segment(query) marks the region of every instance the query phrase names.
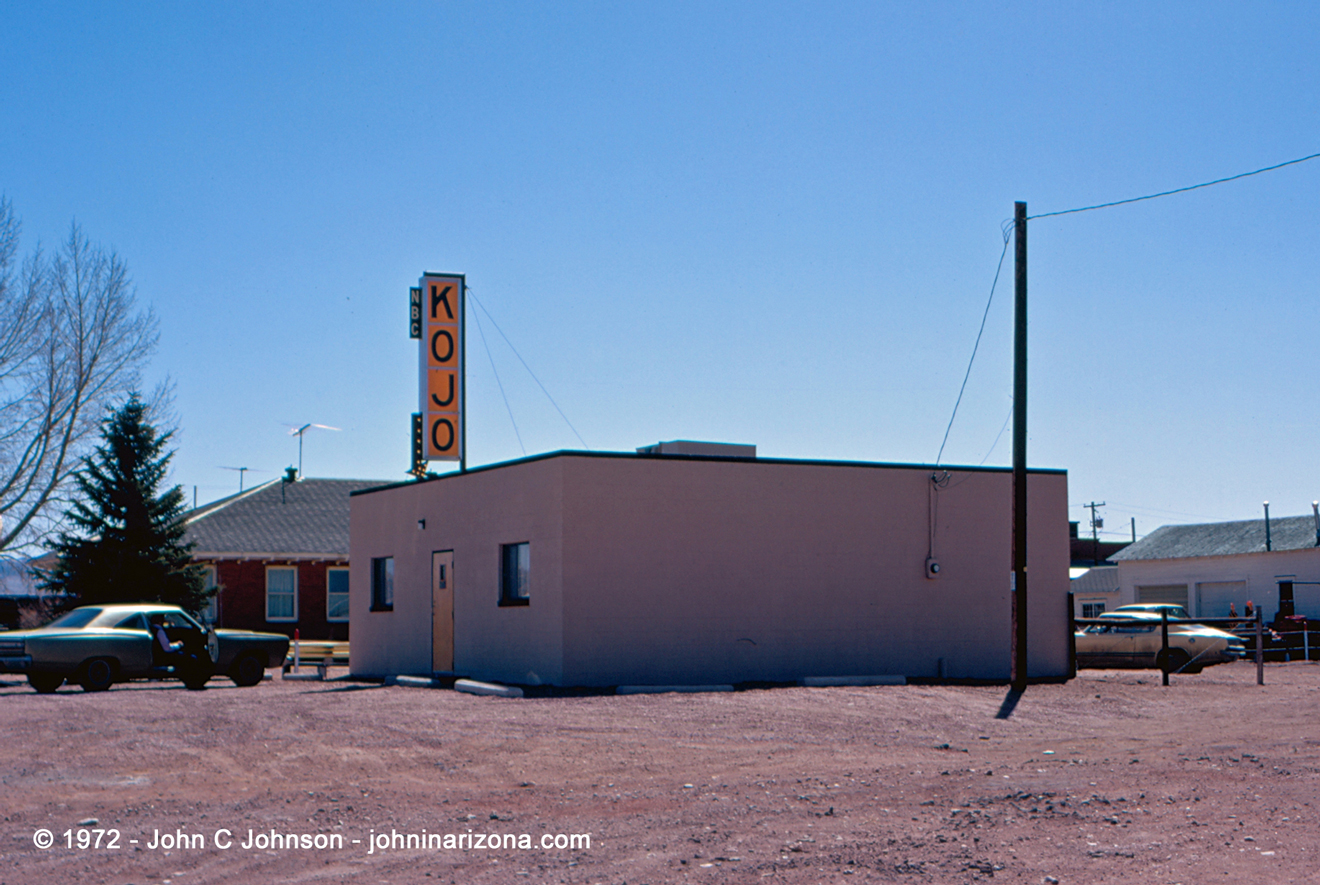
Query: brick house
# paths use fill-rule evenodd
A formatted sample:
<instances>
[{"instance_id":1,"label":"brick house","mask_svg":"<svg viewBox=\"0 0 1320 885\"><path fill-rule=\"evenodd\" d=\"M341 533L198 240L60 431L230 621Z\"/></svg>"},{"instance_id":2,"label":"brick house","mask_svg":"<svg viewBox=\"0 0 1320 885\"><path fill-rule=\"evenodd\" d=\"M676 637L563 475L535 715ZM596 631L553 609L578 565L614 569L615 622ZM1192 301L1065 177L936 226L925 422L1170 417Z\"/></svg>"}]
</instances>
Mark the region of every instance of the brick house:
<instances>
[{"instance_id":1,"label":"brick house","mask_svg":"<svg viewBox=\"0 0 1320 885\"><path fill-rule=\"evenodd\" d=\"M383 484L378 480L302 479L290 482L287 478L273 480L199 508L188 514L186 540L194 543L193 559L209 567L208 584L220 587L206 616L217 626L292 634L296 628L304 639L348 640L349 636L348 598L349 578L349 493Z\"/></svg>"}]
</instances>

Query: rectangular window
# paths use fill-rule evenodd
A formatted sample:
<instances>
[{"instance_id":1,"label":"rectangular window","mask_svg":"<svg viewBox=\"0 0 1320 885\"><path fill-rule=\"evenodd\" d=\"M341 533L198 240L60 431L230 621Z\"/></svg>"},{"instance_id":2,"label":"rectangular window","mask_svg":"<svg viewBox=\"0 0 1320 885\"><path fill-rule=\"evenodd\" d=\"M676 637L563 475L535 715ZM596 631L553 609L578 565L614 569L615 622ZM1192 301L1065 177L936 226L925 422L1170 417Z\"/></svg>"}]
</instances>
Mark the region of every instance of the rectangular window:
<instances>
[{"instance_id":1,"label":"rectangular window","mask_svg":"<svg viewBox=\"0 0 1320 885\"><path fill-rule=\"evenodd\" d=\"M1105 602L1084 602L1082 605L1082 619L1088 619L1097 618L1106 611Z\"/></svg>"},{"instance_id":2,"label":"rectangular window","mask_svg":"<svg viewBox=\"0 0 1320 885\"><path fill-rule=\"evenodd\" d=\"M210 565L205 567L205 588L208 593L215 591L210 597L206 606L200 614L205 625L214 625L218 622L219 602L219 594L217 586L217 566Z\"/></svg>"},{"instance_id":3,"label":"rectangular window","mask_svg":"<svg viewBox=\"0 0 1320 885\"><path fill-rule=\"evenodd\" d=\"M349 568L327 568L327 600L326 604L327 622L347 622L349 618Z\"/></svg>"},{"instance_id":4,"label":"rectangular window","mask_svg":"<svg viewBox=\"0 0 1320 885\"><path fill-rule=\"evenodd\" d=\"M528 605L530 594L529 571L529 542L501 545L501 588L499 605L506 606Z\"/></svg>"},{"instance_id":5,"label":"rectangular window","mask_svg":"<svg viewBox=\"0 0 1320 885\"><path fill-rule=\"evenodd\" d=\"M371 611L393 611L394 572L393 557L372 558L371 579Z\"/></svg>"},{"instance_id":6,"label":"rectangular window","mask_svg":"<svg viewBox=\"0 0 1320 885\"><path fill-rule=\"evenodd\" d=\"M271 566L266 569L266 621L297 621L297 567L277 567Z\"/></svg>"}]
</instances>

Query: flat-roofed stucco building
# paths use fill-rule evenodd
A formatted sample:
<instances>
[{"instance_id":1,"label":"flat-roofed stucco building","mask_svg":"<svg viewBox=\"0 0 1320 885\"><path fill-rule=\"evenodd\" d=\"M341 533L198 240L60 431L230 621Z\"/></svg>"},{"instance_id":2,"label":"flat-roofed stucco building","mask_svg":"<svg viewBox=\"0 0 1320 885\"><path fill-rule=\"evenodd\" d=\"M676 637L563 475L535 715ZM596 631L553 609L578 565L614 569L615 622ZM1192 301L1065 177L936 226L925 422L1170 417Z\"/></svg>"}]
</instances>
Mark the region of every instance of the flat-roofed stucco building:
<instances>
[{"instance_id":1,"label":"flat-roofed stucco building","mask_svg":"<svg viewBox=\"0 0 1320 885\"><path fill-rule=\"evenodd\" d=\"M1011 666L1011 470L754 458L690 453L728 451L667 443L634 453L559 452L418 481L358 491L351 498L351 572L352 672L361 676L444 673L528 685L590 686L784 682L810 677L895 675L934 678L1008 680ZM1034 469L1029 476L1029 676L1060 679L1068 675L1068 539L1066 473ZM936 578L928 577L928 557L940 565Z\"/></svg>"}]
</instances>

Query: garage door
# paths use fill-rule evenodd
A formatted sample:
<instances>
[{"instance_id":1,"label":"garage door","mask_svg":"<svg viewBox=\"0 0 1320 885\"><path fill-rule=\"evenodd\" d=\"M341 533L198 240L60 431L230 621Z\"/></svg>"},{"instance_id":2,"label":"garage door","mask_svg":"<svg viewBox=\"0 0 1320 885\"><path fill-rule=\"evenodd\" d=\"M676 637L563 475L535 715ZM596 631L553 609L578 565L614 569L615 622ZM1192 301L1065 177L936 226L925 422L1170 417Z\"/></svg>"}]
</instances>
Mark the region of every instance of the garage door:
<instances>
[{"instance_id":1,"label":"garage door","mask_svg":"<svg viewBox=\"0 0 1320 885\"><path fill-rule=\"evenodd\" d=\"M1231 617L1230 605L1235 606L1237 615L1242 616L1245 612L1245 604L1248 598L1247 581L1203 582L1198 584L1198 609L1196 613L1197 617L1220 618Z\"/></svg>"},{"instance_id":2,"label":"garage door","mask_svg":"<svg viewBox=\"0 0 1320 885\"><path fill-rule=\"evenodd\" d=\"M1164 603L1181 605L1185 607L1188 605L1188 588L1186 584L1171 584L1167 585L1140 585L1136 587L1138 603Z\"/></svg>"}]
</instances>

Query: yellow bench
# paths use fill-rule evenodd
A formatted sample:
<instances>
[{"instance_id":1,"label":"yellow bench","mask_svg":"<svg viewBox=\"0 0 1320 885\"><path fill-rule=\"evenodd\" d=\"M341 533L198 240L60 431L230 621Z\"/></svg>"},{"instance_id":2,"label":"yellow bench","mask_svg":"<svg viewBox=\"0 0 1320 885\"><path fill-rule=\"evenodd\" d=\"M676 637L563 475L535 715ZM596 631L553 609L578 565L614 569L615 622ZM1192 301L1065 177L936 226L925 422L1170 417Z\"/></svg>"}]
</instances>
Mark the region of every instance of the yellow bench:
<instances>
[{"instance_id":1,"label":"yellow bench","mask_svg":"<svg viewBox=\"0 0 1320 885\"><path fill-rule=\"evenodd\" d=\"M315 667L323 663L327 657L331 659L331 665L345 665L349 663L350 645L349 641L312 640L301 640L296 644L300 667ZM286 670L293 666L295 657L295 644L291 640L284 664Z\"/></svg>"}]
</instances>

